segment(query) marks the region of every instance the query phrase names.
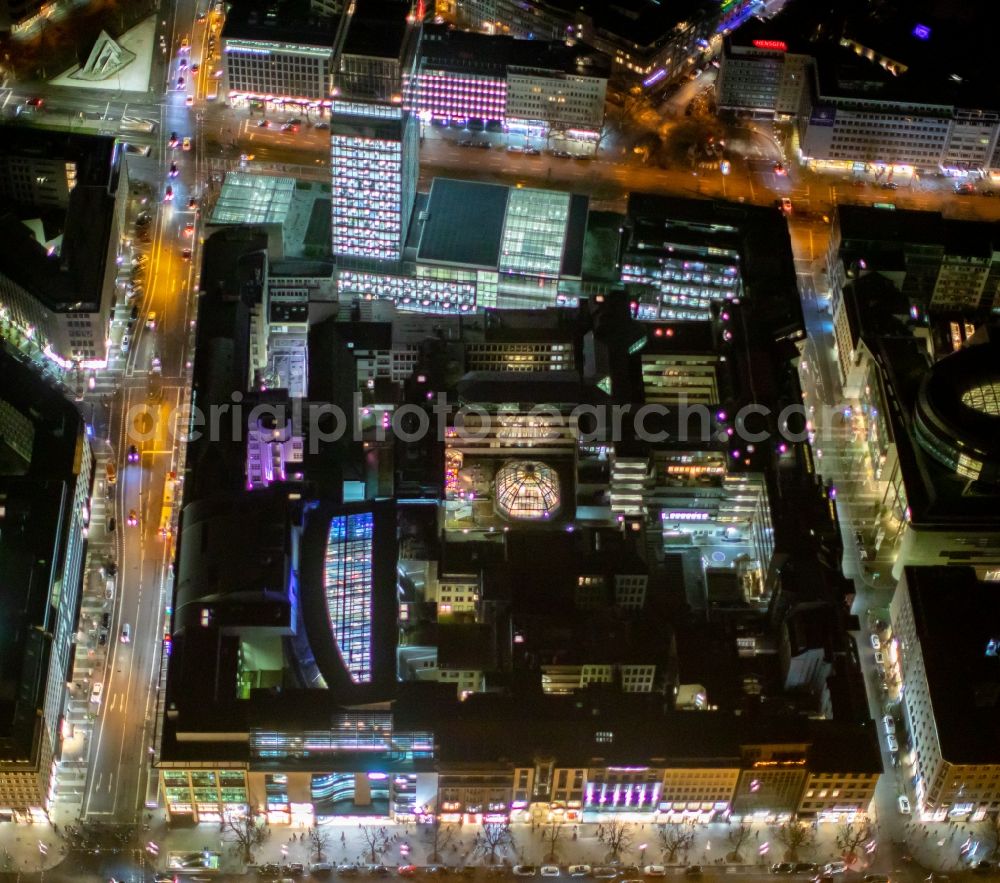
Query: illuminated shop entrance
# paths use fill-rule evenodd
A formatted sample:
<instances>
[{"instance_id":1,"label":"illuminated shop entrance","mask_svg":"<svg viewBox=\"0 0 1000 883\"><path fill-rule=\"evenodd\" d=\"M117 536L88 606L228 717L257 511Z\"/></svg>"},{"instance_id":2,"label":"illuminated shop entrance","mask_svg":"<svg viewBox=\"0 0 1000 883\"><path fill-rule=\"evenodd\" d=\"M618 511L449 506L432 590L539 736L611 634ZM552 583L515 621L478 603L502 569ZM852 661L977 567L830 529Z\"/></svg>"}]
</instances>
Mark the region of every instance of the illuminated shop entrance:
<instances>
[{"instance_id":1,"label":"illuminated shop entrance","mask_svg":"<svg viewBox=\"0 0 1000 883\"><path fill-rule=\"evenodd\" d=\"M347 815L389 816L390 776L380 772L361 773L349 772L334 773L314 774L311 781L312 802L317 820Z\"/></svg>"}]
</instances>

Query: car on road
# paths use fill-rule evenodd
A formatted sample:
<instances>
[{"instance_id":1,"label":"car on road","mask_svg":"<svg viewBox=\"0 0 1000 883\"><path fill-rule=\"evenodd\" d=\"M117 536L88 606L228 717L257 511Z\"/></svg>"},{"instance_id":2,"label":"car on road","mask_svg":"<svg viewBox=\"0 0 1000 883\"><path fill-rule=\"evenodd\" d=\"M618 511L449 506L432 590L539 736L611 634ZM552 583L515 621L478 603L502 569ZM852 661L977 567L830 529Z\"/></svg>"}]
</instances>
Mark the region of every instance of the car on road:
<instances>
[{"instance_id":1,"label":"car on road","mask_svg":"<svg viewBox=\"0 0 1000 883\"><path fill-rule=\"evenodd\" d=\"M513 868L513 875L521 877L532 877L536 875L538 869L533 865L515 865Z\"/></svg>"},{"instance_id":2,"label":"car on road","mask_svg":"<svg viewBox=\"0 0 1000 883\"><path fill-rule=\"evenodd\" d=\"M198 203L196 197L192 197L189 198L187 205L188 209L196 211L198 208Z\"/></svg>"},{"instance_id":3,"label":"car on road","mask_svg":"<svg viewBox=\"0 0 1000 883\"><path fill-rule=\"evenodd\" d=\"M542 152L537 148L527 147L523 150L524 155L533 156L539 156Z\"/></svg>"},{"instance_id":4,"label":"car on road","mask_svg":"<svg viewBox=\"0 0 1000 883\"><path fill-rule=\"evenodd\" d=\"M165 202L169 202L173 201L174 195L173 191L172 186L168 185L165 190L164 199Z\"/></svg>"},{"instance_id":5,"label":"car on road","mask_svg":"<svg viewBox=\"0 0 1000 883\"><path fill-rule=\"evenodd\" d=\"M130 445L128 449L127 458L127 463L135 463L139 461L139 454L136 445Z\"/></svg>"},{"instance_id":6,"label":"car on road","mask_svg":"<svg viewBox=\"0 0 1000 883\"><path fill-rule=\"evenodd\" d=\"M128 526L132 527L137 526L138 522L138 517L135 509L130 509L128 515L127 522Z\"/></svg>"},{"instance_id":7,"label":"car on road","mask_svg":"<svg viewBox=\"0 0 1000 883\"><path fill-rule=\"evenodd\" d=\"M190 94L188 94L185 100L185 103L187 107L193 106L194 100L193 96Z\"/></svg>"},{"instance_id":8,"label":"car on road","mask_svg":"<svg viewBox=\"0 0 1000 883\"><path fill-rule=\"evenodd\" d=\"M540 869L541 876L546 877L558 877L560 874L560 868L556 865L543 865Z\"/></svg>"},{"instance_id":9,"label":"car on road","mask_svg":"<svg viewBox=\"0 0 1000 883\"><path fill-rule=\"evenodd\" d=\"M616 879L618 876L618 872L616 869L609 867L598 867L593 870L593 877L596 879Z\"/></svg>"},{"instance_id":10,"label":"car on road","mask_svg":"<svg viewBox=\"0 0 1000 883\"><path fill-rule=\"evenodd\" d=\"M146 327L151 330L155 330L157 326L157 315L155 311L150 311L147 316L146 321Z\"/></svg>"},{"instance_id":11,"label":"car on road","mask_svg":"<svg viewBox=\"0 0 1000 883\"><path fill-rule=\"evenodd\" d=\"M36 108L40 108L44 106L44 99L40 97L32 97L25 100L25 105Z\"/></svg>"},{"instance_id":12,"label":"car on road","mask_svg":"<svg viewBox=\"0 0 1000 883\"><path fill-rule=\"evenodd\" d=\"M874 652L874 660L877 666L884 666L884 657L883 653L879 650Z\"/></svg>"},{"instance_id":13,"label":"car on road","mask_svg":"<svg viewBox=\"0 0 1000 883\"><path fill-rule=\"evenodd\" d=\"M909 799L904 795L900 795L898 798L898 804L899 812L904 815L911 815L911 807Z\"/></svg>"},{"instance_id":14,"label":"car on road","mask_svg":"<svg viewBox=\"0 0 1000 883\"><path fill-rule=\"evenodd\" d=\"M775 175L780 176L787 176L787 171L782 163L779 162L774 164L773 169Z\"/></svg>"},{"instance_id":15,"label":"car on road","mask_svg":"<svg viewBox=\"0 0 1000 883\"><path fill-rule=\"evenodd\" d=\"M789 862L773 863L769 871L773 874L791 874L794 870L794 865Z\"/></svg>"},{"instance_id":16,"label":"car on road","mask_svg":"<svg viewBox=\"0 0 1000 883\"><path fill-rule=\"evenodd\" d=\"M258 121L257 126L259 128L270 128L270 121L266 119L261 119L263 120Z\"/></svg>"},{"instance_id":17,"label":"car on road","mask_svg":"<svg viewBox=\"0 0 1000 883\"><path fill-rule=\"evenodd\" d=\"M184 76L178 76L176 83L176 88L179 90L183 90L186 82Z\"/></svg>"},{"instance_id":18,"label":"car on road","mask_svg":"<svg viewBox=\"0 0 1000 883\"><path fill-rule=\"evenodd\" d=\"M120 638L122 643L130 643L130 624L125 623L122 627Z\"/></svg>"},{"instance_id":19,"label":"car on road","mask_svg":"<svg viewBox=\"0 0 1000 883\"><path fill-rule=\"evenodd\" d=\"M329 122L322 121L315 124L314 129L319 130L329 130Z\"/></svg>"},{"instance_id":20,"label":"car on road","mask_svg":"<svg viewBox=\"0 0 1000 883\"><path fill-rule=\"evenodd\" d=\"M895 734L896 728L895 718L888 714L883 717L883 722L886 734L889 735Z\"/></svg>"},{"instance_id":21,"label":"car on road","mask_svg":"<svg viewBox=\"0 0 1000 883\"><path fill-rule=\"evenodd\" d=\"M179 68L182 70L187 68L188 64L187 60L185 58L181 58L179 61Z\"/></svg>"},{"instance_id":22,"label":"car on road","mask_svg":"<svg viewBox=\"0 0 1000 883\"><path fill-rule=\"evenodd\" d=\"M192 142L190 137L184 137L182 144L182 149L185 151L191 151Z\"/></svg>"},{"instance_id":23,"label":"car on road","mask_svg":"<svg viewBox=\"0 0 1000 883\"><path fill-rule=\"evenodd\" d=\"M893 753L898 752L899 748L897 740L894 735L888 735L886 736L888 750Z\"/></svg>"},{"instance_id":24,"label":"car on road","mask_svg":"<svg viewBox=\"0 0 1000 883\"><path fill-rule=\"evenodd\" d=\"M114 516L110 516L106 523L106 531L109 533L113 533L116 529L116 520Z\"/></svg>"},{"instance_id":25,"label":"car on road","mask_svg":"<svg viewBox=\"0 0 1000 883\"><path fill-rule=\"evenodd\" d=\"M409 864L398 867L398 873L400 876L409 877L413 876L417 873L418 869L415 865ZM344 874L342 867L338 867L338 873Z\"/></svg>"},{"instance_id":26,"label":"car on road","mask_svg":"<svg viewBox=\"0 0 1000 883\"><path fill-rule=\"evenodd\" d=\"M826 864L823 869L825 875L836 875L845 873L847 869L846 863L839 861L835 861Z\"/></svg>"},{"instance_id":27,"label":"car on road","mask_svg":"<svg viewBox=\"0 0 1000 883\"><path fill-rule=\"evenodd\" d=\"M648 877L662 877L666 875L666 870L665 866L652 864L654 865L647 865L643 870L644 875Z\"/></svg>"},{"instance_id":28,"label":"car on road","mask_svg":"<svg viewBox=\"0 0 1000 883\"><path fill-rule=\"evenodd\" d=\"M782 213L786 215L792 214L793 209L791 200L787 197L781 197L777 202L777 206Z\"/></svg>"},{"instance_id":29,"label":"car on road","mask_svg":"<svg viewBox=\"0 0 1000 883\"><path fill-rule=\"evenodd\" d=\"M182 258L186 261L190 261L192 256L192 250L189 248L184 248L182 251Z\"/></svg>"},{"instance_id":30,"label":"car on road","mask_svg":"<svg viewBox=\"0 0 1000 883\"><path fill-rule=\"evenodd\" d=\"M97 682L93 684L90 696L90 701L94 703L100 703L103 692L103 683Z\"/></svg>"},{"instance_id":31,"label":"car on road","mask_svg":"<svg viewBox=\"0 0 1000 883\"><path fill-rule=\"evenodd\" d=\"M877 634L872 634L870 637L871 647L872 645L873 650L881 650L881 640Z\"/></svg>"},{"instance_id":32,"label":"car on road","mask_svg":"<svg viewBox=\"0 0 1000 883\"><path fill-rule=\"evenodd\" d=\"M198 73L200 69L200 65L197 63L193 63L191 66L191 71L194 75Z\"/></svg>"},{"instance_id":33,"label":"car on road","mask_svg":"<svg viewBox=\"0 0 1000 883\"><path fill-rule=\"evenodd\" d=\"M568 866L568 874L573 877L589 876L591 872L591 866L584 864L578 864Z\"/></svg>"}]
</instances>

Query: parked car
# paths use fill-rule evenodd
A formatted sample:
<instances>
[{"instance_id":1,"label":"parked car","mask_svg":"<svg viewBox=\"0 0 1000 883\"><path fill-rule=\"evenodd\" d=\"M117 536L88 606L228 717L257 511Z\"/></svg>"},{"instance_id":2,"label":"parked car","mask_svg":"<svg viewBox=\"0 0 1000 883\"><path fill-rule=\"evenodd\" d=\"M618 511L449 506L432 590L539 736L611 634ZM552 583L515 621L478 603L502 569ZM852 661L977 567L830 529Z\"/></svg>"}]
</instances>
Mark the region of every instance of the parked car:
<instances>
[{"instance_id":1,"label":"parked car","mask_svg":"<svg viewBox=\"0 0 1000 883\"><path fill-rule=\"evenodd\" d=\"M898 752L899 748L898 741L894 735L887 735L887 747L890 752Z\"/></svg>"},{"instance_id":2,"label":"parked car","mask_svg":"<svg viewBox=\"0 0 1000 883\"><path fill-rule=\"evenodd\" d=\"M880 874L867 874L863 876L864 883L889 883L890 878L886 875Z\"/></svg>"},{"instance_id":3,"label":"parked car","mask_svg":"<svg viewBox=\"0 0 1000 883\"><path fill-rule=\"evenodd\" d=\"M103 685L100 681L93 684L90 697L90 701L94 703L100 703L103 692Z\"/></svg>"},{"instance_id":4,"label":"parked car","mask_svg":"<svg viewBox=\"0 0 1000 883\"><path fill-rule=\"evenodd\" d=\"M873 650L881 650L881 640L877 634L872 634L870 637L871 647L872 645Z\"/></svg>"},{"instance_id":5,"label":"parked car","mask_svg":"<svg viewBox=\"0 0 1000 883\"><path fill-rule=\"evenodd\" d=\"M665 866L652 864L654 865L647 865L644 869L644 875L648 877L662 877L666 875L666 870Z\"/></svg>"},{"instance_id":6,"label":"parked car","mask_svg":"<svg viewBox=\"0 0 1000 883\"><path fill-rule=\"evenodd\" d=\"M570 876L577 877L588 876L591 872L591 866L584 864L578 864L568 866L568 873Z\"/></svg>"},{"instance_id":7,"label":"parked car","mask_svg":"<svg viewBox=\"0 0 1000 883\"><path fill-rule=\"evenodd\" d=\"M136 445L130 445L128 449L127 458L127 463L137 463L140 459L138 451Z\"/></svg>"},{"instance_id":8,"label":"parked car","mask_svg":"<svg viewBox=\"0 0 1000 883\"><path fill-rule=\"evenodd\" d=\"M883 717L883 722L886 734L891 735L895 734L896 728L895 718L888 714Z\"/></svg>"},{"instance_id":9,"label":"parked car","mask_svg":"<svg viewBox=\"0 0 1000 883\"><path fill-rule=\"evenodd\" d=\"M911 815L911 806L908 798L904 795L900 795L898 798L898 807L901 814L906 815Z\"/></svg>"},{"instance_id":10,"label":"parked car","mask_svg":"<svg viewBox=\"0 0 1000 883\"><path fill-rule=\"evenodd\" d=\"M515 865L513 868L513 875L520 877L532 877L536 875L538 869L533 865Z\"/></svg>"},{"instance_id":11,"label":"parked car","mask_svg":"<svg viewBox=\"0 0 1000 883\"><path fill-rule=\"evenodd\" d=\"M593 870L593 877L596 879L614 879L618 877L618 871L613 868L607 867L598 867Z\"/></svg>"},{"instance_id":12,"label":"parked car","mask_svg":"<svg viewBox=\"0 0 1000 883\"><path fill-rule=\"evenodd\" d=\"M546 877L558 877L560 874L560 868L556 865L543 865L540 869L541 876Z\"/></svg>"},{"instance_id":13,"label":"parked car","mask_svg":"<svg viewBox=\"0 0 1000 883\"><path fill-rule=\"evenodd\" d=\"M824 868L824 874L829 875L834 875L846 873L847 868L846 864L841 861L836 861L825 864Z\"/></svg>"},{"instance_id":14,"label":"parked car","mask_svg":"<svg viewBox=\"0 0 1000 883\"><path fill-rule=\"evenodd\" d=\"M770 869L772 874L788 874L792 873L794 869L794 864L787 862L773 863Z\"/></svg>"}]
</instances>

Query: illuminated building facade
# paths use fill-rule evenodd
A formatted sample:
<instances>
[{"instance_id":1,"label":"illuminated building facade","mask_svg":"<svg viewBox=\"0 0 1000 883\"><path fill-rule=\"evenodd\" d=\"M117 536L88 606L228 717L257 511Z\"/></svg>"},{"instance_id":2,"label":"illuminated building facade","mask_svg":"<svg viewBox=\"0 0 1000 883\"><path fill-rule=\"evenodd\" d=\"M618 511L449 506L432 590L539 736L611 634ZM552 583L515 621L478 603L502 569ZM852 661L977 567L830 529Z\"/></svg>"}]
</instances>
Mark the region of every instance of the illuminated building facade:
<instances>
[{"instance_id":1,"label":"illuminated building facade","mask_svg":"<svg viewBox=\"0 0 1000 883\"><path fill-rule=\"evenodd\" d=\"M66 687L73 673L94 463L84 424L74 406L13 356L3 352L0 357L0 571L3 575L2 609L5 626L1 637L0 688L7 699L0 707L0 820L44 824L53 801L56 767L64 743L84 721L72 715Z\"/></svg>"},{"instance_id":2,"label":"illuminated building facade","mask_svg":"<svg viewBox=\"0 0 1000 883\"><path fill-rule=\"evenodd\" d=\"M332 45L312 45L274 42L255 39L243 39L227 35L226 31L229 27L228 18L222 37L225 82L230 94L253 99L281 99L304 102L327 102L330 90L333 49Z\"/></svg>"},{"instance_id":3,"label":"illuminated building facade","mask_svg":"<svg viewBox=\"0 0 1000 883\"><path fill-rule=\"evenodd\" d=\"M810 56L792 51L786 41L757 35L771 32L750 24L724 38L719 72L715 87L718 106L723 109L767 117L797 117L808 103L812 60Z\"/></svg>"},{"instance_id":4,"label":"illuminated building facade","mask_svg":"<svg viewBox=\"0 0 1000 883\"><path fill-rule=\"evenodd\" d=\"M110 342L110 321L115 299L127 189L127 171L122 163L121 145L113 138L93 135L59 135L21 127L5 127L0 140L0 199L20 210L0 213L0 230L7 245L0 253L0 326L12 338L30 343L65 370L77 363L84 367L104 367ZM37 216L41 212L55 220L31 229L20 218Z\"/></svg>"},{"instance_id":5,"label":"illuminated building facade","mask_svg":"<svg viewBox=\"0 0 1000 883\"><path fill-rule=\"evenodd\" d=\"M369 512L337 516L331 521L325 561L325 587L328 612L340 655L353 681L361 683L371 680L372 560L373 515Z\"/></svg>"},{"instance_id":6,"label":"illuminated building facade","mask_svg":"<svg viewBox=\"0 0 1000 883\"><path fill-rule=\"evenodd\" d=\"M915 813L926 821L980 821L1000 807L1000 770L991 736L1000 714L995 698L1000 690L1000 636L997 625L1000 608L1000 581L979 579L973 567L905 567L890 606L892 637L886 654L901 683L903 719L897 723L897 743L914 776L906 785Z\"/></svg>"},{"instance_id":7,"label":"illuminated building facade","mask_svg":"<svg viewBox=\"0 0 1000 883\"><path fill-rule=\"evenodd\" d=\"M368 102L348 102L337 100L331 106L332 250L337 261L357 260L374 264L399 261L412 212L416 190L418 141L415 123L409 113L398 106Z\"/></svg>"},{"instance_id":8,"label":"illuminated building facade","mask_svg":"<svg viewBox=\"0 0 1000 883\"><path fill-rule=\"evenodd\" d=\"M606 84L610 69L606 57L581 44L567 46L564 41L518 40L510 37L461 32L442 26L428 26L423 30L416 73L407 90L407 103L421 118L460 123L473 122L502 124L512 133L543 136L557 132L582 140L597 137L603 125Z\"/></svg>"}]
</instances>

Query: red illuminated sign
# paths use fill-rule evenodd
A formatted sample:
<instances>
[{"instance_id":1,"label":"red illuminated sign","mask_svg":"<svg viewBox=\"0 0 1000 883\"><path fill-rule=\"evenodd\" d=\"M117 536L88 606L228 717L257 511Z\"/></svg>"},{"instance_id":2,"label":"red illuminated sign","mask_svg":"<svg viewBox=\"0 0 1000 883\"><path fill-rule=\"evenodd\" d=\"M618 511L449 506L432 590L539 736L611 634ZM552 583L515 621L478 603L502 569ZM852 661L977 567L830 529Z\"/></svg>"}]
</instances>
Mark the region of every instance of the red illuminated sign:
<instances>
[{"instance_id":1,"label":"red illuminated sign","mask_svg":"<svg viewBox=\"0 0 1000 883\"><path fill-rule=\"evenodd\" d=\"M752 45L756 48L761 49L774 50L784 52L788 49L786 42L779 40L756 39L752 41Z\"/></svg>"}]
</instances>

